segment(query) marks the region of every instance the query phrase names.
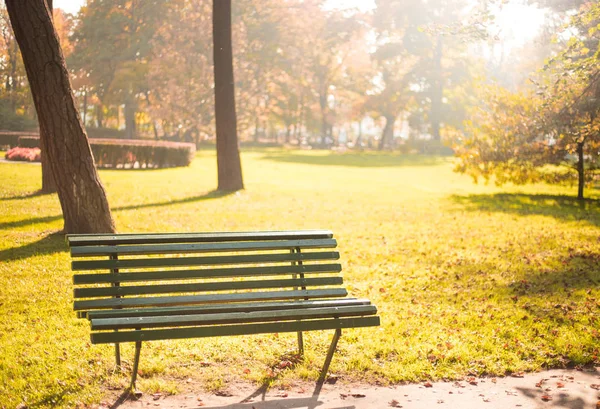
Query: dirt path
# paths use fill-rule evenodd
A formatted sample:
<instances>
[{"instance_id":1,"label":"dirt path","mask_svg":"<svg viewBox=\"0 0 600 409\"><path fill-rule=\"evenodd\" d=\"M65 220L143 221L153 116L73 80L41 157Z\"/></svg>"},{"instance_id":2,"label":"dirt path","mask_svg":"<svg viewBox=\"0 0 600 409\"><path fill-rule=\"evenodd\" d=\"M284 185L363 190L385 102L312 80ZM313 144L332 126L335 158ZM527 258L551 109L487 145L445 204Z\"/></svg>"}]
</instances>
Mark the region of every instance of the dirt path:
<instances>
[{"instance_id":1,"label":"dirt path","mask_svg":"<svg viewBox=\"0 0 600 409\"><path fill-rule=\"evenodd\" d=\"M525 375L521 377L489 378L468 378L459 382L440 382L384 387L361 384L325 384L321 390L314 394L314 384L299 383L285 390L270 390L265 393L249 384L231 385L218 395L201 391L200 385L187 385L184 393L175 396L143 395L138 401L105 402L105 406L123 409L155 408L168 409L196 408L203 409L254 409L299 408L337 409L348 408L382 408L395 407L409 409L437 408L442 409L497 409L520 408L527 409L548 408L593 409L600 408L600 368L583 371L569 370L554 370Z\"/></svg>"}]
</instances>

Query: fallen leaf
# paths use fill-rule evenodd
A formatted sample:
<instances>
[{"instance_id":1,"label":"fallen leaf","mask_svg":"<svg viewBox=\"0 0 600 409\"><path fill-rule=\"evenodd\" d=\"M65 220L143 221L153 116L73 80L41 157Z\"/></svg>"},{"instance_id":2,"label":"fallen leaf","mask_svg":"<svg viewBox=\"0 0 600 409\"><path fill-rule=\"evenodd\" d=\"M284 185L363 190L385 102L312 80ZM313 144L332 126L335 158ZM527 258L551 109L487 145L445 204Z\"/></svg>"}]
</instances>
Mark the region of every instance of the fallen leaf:
<instances>
[{"instance_id":1,"label":"fallen leaf","mask_svg":"<svg viewBox=\"0 0 600 409\"><path fill-rule=\"evenodd\" d=\"M162 396L162 394L160 393L154 393L156 394L152 394L153 400L159 400Z\"/></svg>"},{"instance_id":2,"label":"fallen leaf","mask_svg":"<svg viewBox=\"0 0 600 409\"><path fill-rule=\"evenodd\" d=\"M535 385L537 388L541 388L544 381L543 379L541 380L537 383Z\"/></svg>"},{"instance_id":3,"label":"fallen leaf","mask_svg":"<svg viewBox=\"0 0 600 409\"><path fill-rule=\"evenodd\" d=\"M468 377L470 378L467 378L467 382L470 384L475 386L479 384L478 383L476 379L477 378L472 377Z\"/></svg>"},{"instance_id":4,"label":"fallen leaf","mask_svg":"<svg viewBox=\"0 0 600 409\"><path fill-rule=\"evenodd\" d=\"M357 398L363 398L367 396L363 394L359 394L357 393L355 394L351 394L352 397Z\"/></svg>"},{"instance_id":5,"label":"fallen leaf","mask_svg":"<svg viewBox=\"0 0 600 409\"><path fill-rule=\"evenodd\" d=\"M250 369L246 368L243 370L244 375L245 374L249 374L251 372Z\"/></svg>"},{"instance_id":6,"label":"fallen leaf","mask_svg":"<svg viewBox=\"0 0 600 409\"><path fill-rule=\"evenodd\" d=\"M541 399L544 401L551 401L553 398L549 395L542 395Z\"/></svg>"},{"instance_id":7,"label":"fallen leaf","mask_svg":"<svg viewBox=\"0 0 600 409\"><path fill-rule=\"evenodd\" d=\"M483 401L486 402L490 402L492 401L488 398L483 398Z\"/></svg>"},{"instance_id":8,"label":"fallen leaf","mask_svg":"<svg viewBox=\"0 0 600 409\"><path fill-rule=\"evenodd\" d=\"M389 405L389 406L393 407L400 408L402 407L398 401L394 399L388 403Z\"/></svg>"},{"instance_id":9,"label":"fallen leaf","mask_svg":"<svg viewBox=\"0 0 600 409\"><path fill-rule=\"evenodd\" d=\"M277 397L281 397L285 398L288 397L288 393L282 392L279 393L275 396Z\"/></svg>"},{"instance_id":10,"label":"fallen leaf","mask_svg":"<svg viewBox=\"0 0 600 409\"><path fill-rule=\"evenodd\" d=\"M514 373L510 376L517 378L524 378L524 373L522 372L516 372L518 373Z\"/></svg>"},{"instance_id":11,"label":"fallen leaf","mask_svg":"<svg viewBox=\"0 0 600 409\"><path fill-rule=\"evenodd\" d=\"M431 388L433 385L428 381L424 383L423 386L425 386L427 388Z\"/></svg>"},{"instance_id":12,"label":"fallen leaf","mask_svg":"<svg viewBox=\"0 0 600 409\"><path fill-rule=\"evenodd\" d=\"M590 388L598 390L600 390L600 384L592 384L591 383Z\"/></svg>"},{"instance_id":13,"label":"fallen leaf","mask_svg":"<svg viewBox=\"0 0 600 409\"><path fill-rule=\"evenodd\" d=\"M564 388L565 386L565 384L561 382L557 382L557 387L560 388Z\"/></svg>"}]
</instances>

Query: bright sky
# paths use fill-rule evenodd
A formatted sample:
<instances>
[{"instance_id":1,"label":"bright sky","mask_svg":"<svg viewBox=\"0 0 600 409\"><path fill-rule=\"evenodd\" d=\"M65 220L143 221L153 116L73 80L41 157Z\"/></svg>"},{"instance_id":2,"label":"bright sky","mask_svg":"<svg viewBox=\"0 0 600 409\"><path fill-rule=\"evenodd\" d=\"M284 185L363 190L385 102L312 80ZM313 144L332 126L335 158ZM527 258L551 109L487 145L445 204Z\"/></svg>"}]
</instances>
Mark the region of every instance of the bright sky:
<instances>
[{"instance_id":1,"label":"bright sky","mask_svg":"<svg viewBox=\"0 0 600 409\"><path fill-rule=\"evenodd\" d=\"M86 1L82 0L54 0L53 3L53 7L57 8L61 8L63 10L68 13L75 14L76 14L84 3Z\"/></svg>"},{"instance_id":2,"label":"bright sky","mask_svg":"<svg viewBox=\"0 0 600 409\"><path fill-rule=\"evenodd\" d=\"M506 39L511 45L518 46L533 38L544 21L544 12L534 7L522 4L517 0L512 0L503 6L496 18L497 27L492 30L500 37ZM328 0L327 5L328 8L356 8L362 11L368 11L375 7L375 0ZM75 14L86 0L54 0L54 7L63 9L66 12Z\"/></svg>"}]
</instances>

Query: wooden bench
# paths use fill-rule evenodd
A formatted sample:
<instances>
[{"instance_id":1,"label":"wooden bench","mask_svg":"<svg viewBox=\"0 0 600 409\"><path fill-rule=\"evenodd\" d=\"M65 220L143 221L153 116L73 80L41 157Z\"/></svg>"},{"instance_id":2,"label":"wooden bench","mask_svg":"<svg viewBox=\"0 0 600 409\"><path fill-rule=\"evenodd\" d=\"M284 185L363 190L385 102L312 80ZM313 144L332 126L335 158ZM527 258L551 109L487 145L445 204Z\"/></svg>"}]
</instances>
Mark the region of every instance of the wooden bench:
<instances>
[{"instance_id":1,"label":"wooden bench","mask_svg":"<svg viewBox=\"0 0 600 409\"><path fill-rule=\"evenodd\" d=\"M74 289L74 307L79 317L89 319L91 326L91 343L96 344L115 343L116 366L120 367L119 343L135 342L135 355L130 388L135 388L142 341L268 333L298 332L299 354L303 353L303 330L336 330L318 381L323 381L343 328L376 326L380 324L376 308L368 300L349 298L346 290L342 288L341 265L335 261L340 258L332 232L324 230L220 233L142 234L110 234L68 235L67 240L71 249Z\"/></svg>"}]
</instances>

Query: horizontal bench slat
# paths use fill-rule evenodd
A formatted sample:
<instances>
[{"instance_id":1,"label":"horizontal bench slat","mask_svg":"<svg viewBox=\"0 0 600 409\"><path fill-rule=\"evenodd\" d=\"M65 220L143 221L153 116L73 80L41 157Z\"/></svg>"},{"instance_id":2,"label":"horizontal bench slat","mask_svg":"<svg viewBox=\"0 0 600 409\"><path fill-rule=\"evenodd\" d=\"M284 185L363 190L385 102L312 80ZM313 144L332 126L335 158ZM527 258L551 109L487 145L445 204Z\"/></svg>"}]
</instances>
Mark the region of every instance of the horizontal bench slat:
<instances>
[{"instance_id":1,"label":"horizontal bench slat","mask_svg":"<svg viewBox=\"0 0 600 409\"><path fill-rule=\"evenodd\" d=\"M336 260L340 258L338 252L308 252L302 253L264 254L223 256L159 258L152 258L113 260L72 261L72 269L76 271L83 270L118 269L147 268L205 265L232 264L261 263L268 263L302 261Z\"/></svg>"},{"instance_id":2,"label":"horizontal bench slat","mask_svg":"<svg viewBox=\"0 0 600 409\"><path fill-rule=\"evenodd\" d=\"M341 265L338 263L330 264L296 265L275 266L243 267L179 270L156 271L146 272L118 273L119 274L107 273L77 274L73 276L73 280L74 284L92 284L126 282L172 280L202 278L212 278L261 276L291 274L332 273L341 272Z\"/></svg>"},{"instance_id":3,"label":"horizontal bench slat","mask_svg":"<svg viewBox=\"0 0 600 409\"><path fill-rule=\"evenodd\" d=\"M304 278L290 279L268 280L260 280L223 282L173 284L130 286L95 288L78 288L74 290L74 298L79 298L109 296L141 295L150 294L183 293L210 291L243 290L292 287L308 287L334 285L339 285L343 283L342 277L320 277L318 278Z\"/></svg>"},{"instance_id":4,"label":"horizontal bench slat","mask_svg":"<svg viewBox=\"0 0 600 409\"><path fill-rule=\"evenodd\" d=\"M335 318L354 316L362 316L375 315L377 311L376 307L372 305L365 306L329 307L319 308L245 312L174 316L117 318L103 319L91 319L91 330L131 329L144 328L177 327L206 325L229 324L240 324L256 322L264 322L298 320L304 319Z\"/></svg>"},{"instance_id":5,"label":"horizontal bench slat","mask_svg":"<svg viewBox=\"0 0 600 409\"><path fill-rule=\"evenodd\" d=\"M252 251L300 248L334 248L338 245L335 239L305 239L303 240L283 240L230 242L200 243L161 244L141 245L122 245L80 246L71 248L71 257L75 257L119 255L139 255L162 254L191 253L237 251Z\"/></svg>"},{"instance_id":6,"label":"horizontal bench slat","mask_svg":"<svg viewBox=\"0 0 600 409\"><path fill-rule=\"evenodd\" d=\"M302 331L367 327L380 325L380 320L377 316L301 321L293 321L253 324L232 325L167 329L111 332L91 333L91 342L95 344L172 339L225 336L267 333L278 333Z\"/></svg>"},{"instance_id":7,"label":"horizontal bench slat","mask_svg":"<svg viewBox=\"0 0 600 409\"><path fill-rule=\"evenodd\" d=\"M336 289L318 290L303 290L285 291L255 292L201 295L129 298L114 298L79 301L74 301L74 310L85 310L109 308L155 306L171 306L191 304L231 302L257 301L312 298L346 297L348 292L344 289Z\"/></svg>"},{"instance_id":8,"label":"horizontal bench slat","mask_svg":"<svg viewBox=\"0 0 600 409\"><path fill-rule=\"evenodd\" d=\"M234 241L269 240L308 239L329 238L333 238L333 233L328 230L300 230L296 231L269 231L247 232L226 232L204 233L158 233L136 234L89 234L67 235L66 239L71 247L86 245L148 244L163 243L180 243Z\"/></svg>"},{"instance_id":9,"label":"horizontal bench slat","mask_svg":"<svg viewBox=\"0 0 600 409\"><path fill-rule=\"evenodd\" d=\"M336 306L371 305L370 301L366 299L347 298L337 299L298 301L260 302L200 305L182 307L142 308L134 308L111 310L99 310L80 313L82 318L86 317L90 319L101 318L135 317L150 316L167 316L193 314L222 313L229 312L260 311L264 311L285 309L316 308Z\"/></svg>"}]
</instances>

